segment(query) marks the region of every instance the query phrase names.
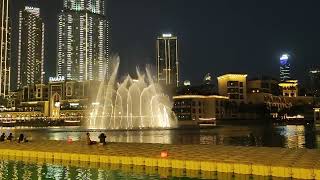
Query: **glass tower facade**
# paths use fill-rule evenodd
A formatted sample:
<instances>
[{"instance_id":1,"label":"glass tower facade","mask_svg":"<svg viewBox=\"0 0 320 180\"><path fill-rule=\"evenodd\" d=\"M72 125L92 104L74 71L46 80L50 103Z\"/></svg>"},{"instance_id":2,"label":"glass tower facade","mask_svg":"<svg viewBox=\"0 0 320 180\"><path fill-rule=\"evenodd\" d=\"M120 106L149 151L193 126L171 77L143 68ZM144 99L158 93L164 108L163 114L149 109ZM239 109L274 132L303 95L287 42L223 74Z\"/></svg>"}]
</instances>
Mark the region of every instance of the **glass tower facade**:
<instances>
[{"instance_id":1,"label":"glass tower facade","mask_svg":"<svg viewBox=\"0 0 320 180\"><path fill-rule=\"evenodd\" d=\"M19 16L19 35L18 58L18 73L17 77L18 79L17 83L18 89L22 88L28 85L43 83L44 77L44 24L40 16L40 9L36 7L27 6L22 10L20 11Z\"/></svg>"},{"instance_id":2,"label":"glass tower facade","mask_svg":"<svg viewBox=\"0 0 320 180\"><path fill-rule=\"evenodd\" d=\"M280 58L280 81L284 82L285 81L290 80L291 76L290 75L290 66L289 55L287 54L283 54Z\"/></svg>"},{"instance_id":3,"label":"glass tower facade","mask_svg":"<svg viewBox=\"0 0 320 180\"><path fill-rule=\"evenodd\" d=\"M1 0L0 6L1 12L0 17L1 15L0 43L1 41L0 56L1 60L0 67L0 96L6 96L10 90L10 64L11 60L10 53L11 48L10 47L11 42L10 35L11 33L9 16L10 12L9 8L10 10L9 4L10 0Z\"/></svg>"},{"instance_id":4,"label":"glass tower facade","mask_svg":"<svg viewBox=\"0 0 320 180\"><path fill-rule=\"evenodd\" d=\"M157 38L157 61L156 65L157 71L157 79L159 83L165 85L169 85L178 87L179 85L179 71L178 50L178 41L176 36L172 36L171 34L163 34L163 35Z\"/></svg>"},{"instance_id":5,"label":"glass tower facade","mask_svg":"<svg viewBox=\"0 0 320 180\"><path fill-rule=\"evenodd\" d=\"M57 66L57 76L62 76L69 80L85 81L88 80L97 80L101 81L108 77L109 73L108 65L109 63L109 58L108 23L105 15L104 4L104 0L64 0L64 10L59 14L58 19Z\"/></svg>"}]
</instances>

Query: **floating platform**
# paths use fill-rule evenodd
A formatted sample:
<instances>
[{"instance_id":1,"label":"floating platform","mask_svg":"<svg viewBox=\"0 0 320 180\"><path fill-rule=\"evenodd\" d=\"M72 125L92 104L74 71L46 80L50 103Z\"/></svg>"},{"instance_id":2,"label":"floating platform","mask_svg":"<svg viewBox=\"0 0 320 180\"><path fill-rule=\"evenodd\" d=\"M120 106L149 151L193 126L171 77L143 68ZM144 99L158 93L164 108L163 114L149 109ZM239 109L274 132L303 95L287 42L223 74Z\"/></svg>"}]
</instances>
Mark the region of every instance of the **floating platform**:
<instances>
[{"instance_id":1,"label":"floating platform","mask_svg":"<svg viewBox=\"0 0 320 180\"><path fill-rule=\"evenodd\" d=\"M107 164L117 167L126 167L130 166L141 167L145 169L171 169L171 173L184 171L191 172L201 172L201 174L214 174L213 172L232 174L236 176L241 175L250 175L263 177L267 177L271 176L275 177L305 179L320 179L320 151L308 149L290 149L280 148L258 147L225 146L205 145L174 145L152 144L122 143L110 143L104 146L94 145L86 145L86 143L81 141L74 142L60 141L48 141L38 142L35 141L21 144L14 142L0 142L0 157L3 159L22 160L28 162L39 162L79 166L104 166Z\"/></svg>"}]
</instances>

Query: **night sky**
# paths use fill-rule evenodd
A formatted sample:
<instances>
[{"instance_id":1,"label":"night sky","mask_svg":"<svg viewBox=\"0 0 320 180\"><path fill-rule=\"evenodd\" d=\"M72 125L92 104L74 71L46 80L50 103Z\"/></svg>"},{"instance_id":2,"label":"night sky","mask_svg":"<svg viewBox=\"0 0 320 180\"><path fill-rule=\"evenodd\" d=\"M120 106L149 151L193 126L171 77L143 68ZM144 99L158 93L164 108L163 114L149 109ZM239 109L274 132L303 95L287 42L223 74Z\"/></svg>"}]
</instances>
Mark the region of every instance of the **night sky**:
<instances>
[{"instance_id":1,"label":"night sky","mask_svg":"<svg viewBox=\"0 0 320 180\"><path fill-rule=\"evenodd\" d=\"M292 66L293 77L302 80L306 80L306 73L309 68L320 64L320 0L271 0L265 1L251 0L120 0L107 0L107 14L111 22L111 38L112 52L121 55L121 74L134 73L136 64L142 67L146 64L155 64L155 40L158 34L171 32L179 37L181 77L182 81L188 79L194 84L199 84L206 73L211 73L214 77L226 72L246 72L252 77L259 75L267 75L279 78L279 58L281 53L288 52L293 58ZM39 0L42 15L46 28L46 56L45 60L46 76L55 76L57 13L62 9L62 0ZM13 26L13 64L16 65L17 58L18 18L17 20L19 5L21 9L22 0L12 0L14 9Z\"/></svg>"}]
</instances>

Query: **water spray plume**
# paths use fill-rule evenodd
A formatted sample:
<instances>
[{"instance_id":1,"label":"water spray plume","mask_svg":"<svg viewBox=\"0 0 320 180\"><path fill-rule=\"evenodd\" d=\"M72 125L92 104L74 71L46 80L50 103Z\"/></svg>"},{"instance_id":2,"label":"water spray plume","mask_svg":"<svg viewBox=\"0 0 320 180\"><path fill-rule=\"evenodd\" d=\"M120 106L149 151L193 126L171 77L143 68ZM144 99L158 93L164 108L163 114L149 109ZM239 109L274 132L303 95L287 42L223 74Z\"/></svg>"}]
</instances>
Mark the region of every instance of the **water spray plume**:
<instances>
[{"instance_id":1,"label":"water spray plume","mask_svg":"<svg viewBox=\"0 0 320 180\"><path fill-rule=\"evenodd\" d=\"M161 86L154 81L148 67L146 67L145 74L136 67L137 79L132 79L129 75L121 82L116 82L120 61L119 57L115 57L116 64L108 82L101 82L97 94L96 101L92 104L92 108L90 112L90 117L85 126L89 129L113 129L117 130L140 129L145 129L172 128L176 127L177 123L176 117L172 111L172 103L168 96L164 95Z\"/></svg>"}]
</instances>

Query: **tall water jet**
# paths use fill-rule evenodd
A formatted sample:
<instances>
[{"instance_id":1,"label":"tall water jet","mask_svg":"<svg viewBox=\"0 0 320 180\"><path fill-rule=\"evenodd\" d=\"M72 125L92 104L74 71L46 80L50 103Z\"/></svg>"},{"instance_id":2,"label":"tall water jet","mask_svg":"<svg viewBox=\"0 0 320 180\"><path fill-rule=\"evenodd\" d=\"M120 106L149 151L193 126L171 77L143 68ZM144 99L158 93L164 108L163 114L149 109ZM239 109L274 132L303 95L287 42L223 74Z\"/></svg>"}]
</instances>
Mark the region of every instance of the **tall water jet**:
<instances>
[{"instance_id":1,"label":"tall water jet","mask_svg":"<svg viewBox=\"0 0 320 180\"><path fill-rule=\"evenodd\" d=\"M137 74L137 79L133 79L129 75L121 82L117 83L116 80L120 62L119 58L117 58L116 64L113 72L108 82L101 82L97 94L96 101L92 103L92 107L89 118L85 125L89 129L117 129L121 130L136 129L145 129L172 128L176 127L177 123L176 117L172 111L172 103L167 95L164 94L160 85L155 83L148 67L146 69L144 74L137 68L136 72Z\"/></svg>"}]
</instances>

